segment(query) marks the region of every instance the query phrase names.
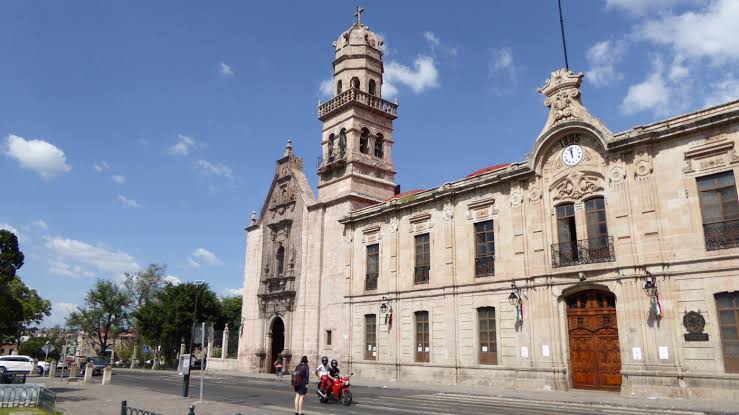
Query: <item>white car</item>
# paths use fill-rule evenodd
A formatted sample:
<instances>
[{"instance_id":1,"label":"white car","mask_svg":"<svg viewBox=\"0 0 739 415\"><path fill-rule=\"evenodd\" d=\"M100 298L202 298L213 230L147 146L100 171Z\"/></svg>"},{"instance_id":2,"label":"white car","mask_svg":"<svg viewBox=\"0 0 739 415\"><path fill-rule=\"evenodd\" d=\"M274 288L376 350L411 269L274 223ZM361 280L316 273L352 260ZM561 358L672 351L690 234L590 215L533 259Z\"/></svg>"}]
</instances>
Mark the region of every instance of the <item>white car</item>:
<instances>
[{"instance_id":1,"label":"white car","mask_svg":"<svg viewBox=\"0 0 739 415\"><path fill-rule=\"evenodd\" d=\"M31 374L33 370L33 358L28 356L18 355L10 355L8 356L0 356L0 374L3 374L7 372L11 372Z\"/></svg>"}]
</instances>

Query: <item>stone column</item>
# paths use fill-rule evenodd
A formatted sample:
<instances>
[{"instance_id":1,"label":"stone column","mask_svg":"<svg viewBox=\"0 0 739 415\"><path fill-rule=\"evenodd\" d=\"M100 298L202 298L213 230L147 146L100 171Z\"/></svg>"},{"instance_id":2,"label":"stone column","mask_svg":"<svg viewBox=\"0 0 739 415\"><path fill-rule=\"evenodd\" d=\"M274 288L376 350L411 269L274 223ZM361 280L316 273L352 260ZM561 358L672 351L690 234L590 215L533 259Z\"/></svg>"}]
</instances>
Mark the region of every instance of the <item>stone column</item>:
<instances>
[{"instance_id":1,"label":"stone column","mask_svg":"<svg viewBox=\"0 0 739 415\"><path fill-rule=\"evenodd\" d=\"M32 362L32 367L31 374L35 373L37 371L38 363L38 359L36 359L34 358Z\"/></svg>"},{"instance_id":2,"label":"stone column","mask_svg":"<svg viewBox=\"0 0 739 415\"><path fill-rule=\"evenodd\" d=\"M209 326L208 331L208 342L207 357L209 360L212 356L213 351L214 347L213 348L214 338L214 334L213 325L212 322Z\"/></svg>"},{"instance_id":3,"label":"stone column","mask_svg":"<svg viewBox=\"0 0 739 415\"><path fill-rule=\"evenodd\" d=\"M222 345L221 358L225 359L228 355L229 339L230 331L228 325L229 324L226 324L223 331Z\"/></svg>"},{"instance_id":4,"label":"stone column","mask_svg":"<svg viewBox=\"0 0 739 415\"><path fill-rule=\"evenodd\" d=\"M53 382L55 375L57 362L53 360L50 363L48 375L49 379Z\"/></svg>"},{"instance_id":5,"label":"stone column","mask_svg":"<svg viewBox=\"0 0 739 415\"><path fill-rule=\"evenodd\" d=\"M130 366L131 370L132 369L136 368L137 364L138 348L138 346L134 346L133 351L132 358Z\"/></svg>"},{"instance_id":6,"label":"stone column","mask_svg":"<svg viewBox=\"0 0 739 415\"><path fill-rule=\"evenodd\" d=\"M154 350L154 356L152 364L152 370L157 370L159 365L159 350L160 349L156 348Z\"/></svg>"},{"instance_id":7,"label":"stone column","mask_svg":"<svg viewBox=\"0 0 739 415\"><path fill-rule=\"evenodd\" d=\"M84 374L83 383L88 384L92 382L92 378L94 369L93 363L89 362L85 365L85 370Z\"/></svg>"},{"instance_id":8,"label":"stone column","mask_svg":"<svg viewBox=\"0 0 739 415\"><path fill-rule=\"evenodd\" d=\"M77 382L77 376L79 368L79 363L75 361L70 365L69 370L68 382Z\"/></svg>"},{"instance_id":9,"label":"stone column","mask_svg":"<svg viewBox=\"0 0 739 415\"><path fill-rule=\"evenodd\" d=\"M111 383L112 371L112 367L109 365L104 369L103 374L102 384L104 385L109 384Z\"/></svg>"}]
</instances>

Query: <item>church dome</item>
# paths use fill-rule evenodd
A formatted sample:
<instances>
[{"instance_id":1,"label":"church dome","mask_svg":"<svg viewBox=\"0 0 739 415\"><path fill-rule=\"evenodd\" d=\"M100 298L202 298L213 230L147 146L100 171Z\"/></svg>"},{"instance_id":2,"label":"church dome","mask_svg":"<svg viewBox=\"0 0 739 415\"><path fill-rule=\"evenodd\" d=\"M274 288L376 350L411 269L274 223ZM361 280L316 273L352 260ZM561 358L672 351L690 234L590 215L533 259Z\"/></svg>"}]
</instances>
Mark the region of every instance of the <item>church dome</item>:
<instances>
[{"instance_id":1,"label":"church dome","mask_svg":"<svg viewBox=\"0 0 739 415\"><path fill-rule=\"evenodd\" d=\"M349 29L342 33L338 39L333 44L337 52L347 46L368 46L378 50L382 51L383 40L379 35L373 32L366 25L354 23Z\"/></svg>"}]
</instances>

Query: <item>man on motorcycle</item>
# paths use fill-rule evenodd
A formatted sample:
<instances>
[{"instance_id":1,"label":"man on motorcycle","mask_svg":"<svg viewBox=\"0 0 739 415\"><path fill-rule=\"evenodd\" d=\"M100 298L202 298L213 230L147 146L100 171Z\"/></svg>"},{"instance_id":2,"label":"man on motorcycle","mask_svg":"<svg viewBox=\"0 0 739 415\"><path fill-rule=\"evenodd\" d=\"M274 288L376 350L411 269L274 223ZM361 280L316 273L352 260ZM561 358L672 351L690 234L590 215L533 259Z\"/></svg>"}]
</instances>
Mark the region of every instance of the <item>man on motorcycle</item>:
<instances>
[{"instance_id":1,"label":"man on motorcycle","mask_svg":"<svg viewBox=\"0 0 739 415\"><path fill-rule=\"evenodd\" d=\"M322 364L317 367L314 372L320 380L319 386L319 390L325 395L328 390L326 387L328 381L329 375L329 367L328 360L327 356L323 356L321 360Z\"/></svg>"},{"instance_id":2,"label":"man on motorcycle","mask_svg":"<svg viewBox=\"0 0 739 415\"><path fill-rule=\"evenodd\" d=\"M334 380L335 381L339 379L340 371L338 367L338 363L336 359L332 359L331 364L327 378L326 393L328 394L332 392Z\"/></svg>"}]
</instances>

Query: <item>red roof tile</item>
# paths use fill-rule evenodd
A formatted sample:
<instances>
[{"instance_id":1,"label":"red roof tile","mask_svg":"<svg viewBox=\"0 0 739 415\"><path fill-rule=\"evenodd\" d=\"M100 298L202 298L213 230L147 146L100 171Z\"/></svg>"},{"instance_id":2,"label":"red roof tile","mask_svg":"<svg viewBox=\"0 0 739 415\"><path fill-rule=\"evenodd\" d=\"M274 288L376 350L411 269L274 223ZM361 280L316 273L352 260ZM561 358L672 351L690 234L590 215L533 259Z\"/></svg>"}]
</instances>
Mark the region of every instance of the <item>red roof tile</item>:
<instances>
[{"instance_id":1,"label":"red roof tile","mask_svg":"<svg viewBox=\"0 0 739 415\"><path fill-rule=\"evenodd\" d=\"M406 191L395 195L383 201L383 202L387 202L392 200L401 199L405 197L413 195L425 191L422 189L416 189L412 190Z\"/></svg>"},{"instance_id":2,"label":"red roof tile","mask_svg":"<svg viewBox=\"0 0 739 415\"><path fill-rule=\"evenodd\" d=\"M511 163L506 163L502 164L498 164L487 167L473 172L467 175L466 178L469 178L484 174L490 172L502 169L511 165Z\"/></svg>"}]
</instances>

